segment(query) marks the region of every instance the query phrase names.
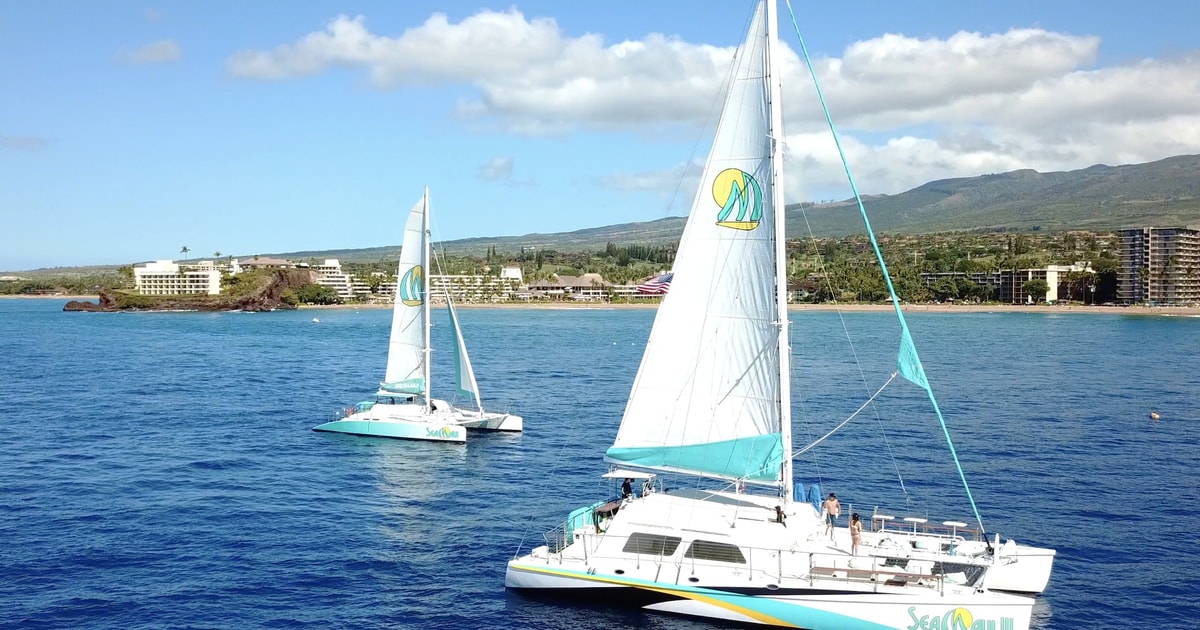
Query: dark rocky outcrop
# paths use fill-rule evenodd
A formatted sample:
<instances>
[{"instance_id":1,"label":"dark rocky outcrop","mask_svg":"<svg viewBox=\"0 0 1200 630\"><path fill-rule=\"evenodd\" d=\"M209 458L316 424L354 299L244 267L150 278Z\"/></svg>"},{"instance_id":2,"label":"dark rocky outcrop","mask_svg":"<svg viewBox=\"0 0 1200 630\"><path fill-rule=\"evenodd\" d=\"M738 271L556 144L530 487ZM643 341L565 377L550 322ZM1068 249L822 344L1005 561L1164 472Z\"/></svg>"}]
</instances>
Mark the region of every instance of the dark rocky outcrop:
<instances>
[{"instance_id":1,"label":"dark rocky outcrop","mask_svg":"<svg viewBox=\"0 0 1200 630\"><path fill-rule=\"evenodd\" d=\"M284 299L285 292L294 291L303 285L315 283L315 273L305 269L278 269L266 272L254 289L241 295L233 296L216 295L176 296L150 296L114 290L100 290L99 302L71 301L64 306L63 311L100 312L133 311L233 311L237 310L262 312L280 309L295 309L295 305Z\"/></svg>"}]
</instances>

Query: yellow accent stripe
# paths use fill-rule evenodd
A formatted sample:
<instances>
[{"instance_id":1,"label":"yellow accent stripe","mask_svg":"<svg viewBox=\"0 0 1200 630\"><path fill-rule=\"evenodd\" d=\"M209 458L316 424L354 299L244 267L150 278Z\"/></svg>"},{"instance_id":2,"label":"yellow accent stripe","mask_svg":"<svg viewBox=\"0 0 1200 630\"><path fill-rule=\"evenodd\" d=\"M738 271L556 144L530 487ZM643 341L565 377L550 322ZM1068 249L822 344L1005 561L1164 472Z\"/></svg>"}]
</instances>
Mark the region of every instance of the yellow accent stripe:
<instances>
[{"instance_id":1,"label":"yellow accent stripe","mask_svg":"<svg viewBox=\"0 0 1200 630\"><path fill-rule=\"evenodd\" d=\"M723 227L746 231L752 230L758 226L761 223L757 221L718 221L716 225Z\"/></svg>"},{"instance_id":2,"label":"yellow accent stripe","mask_svg":"<svg viewBox=\"0 0 1200 630\"><path fill-rule=\"evenodd\" d=\"M666 587L655 587L634 583L623 579L587 574L581 574L576 572L529 566L517 566L521 570L619 585L662 593L681 597L705 603L747 616L763 623L796 628L800 627L783 620L757 611L739 606L695 592Z\"/></svg>"}]
</instances>

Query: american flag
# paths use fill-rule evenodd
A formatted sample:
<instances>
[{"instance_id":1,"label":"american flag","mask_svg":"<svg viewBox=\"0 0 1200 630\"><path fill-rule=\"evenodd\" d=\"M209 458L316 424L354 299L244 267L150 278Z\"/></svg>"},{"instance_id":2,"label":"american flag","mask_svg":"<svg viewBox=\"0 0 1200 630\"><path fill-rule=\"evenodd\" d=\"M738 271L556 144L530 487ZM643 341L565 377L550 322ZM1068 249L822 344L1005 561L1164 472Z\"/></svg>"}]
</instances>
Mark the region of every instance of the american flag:
<instances>
[{"instance_id":1,"label":"american flag","mask_svg":"<svg viewBox=\"0 0 1200 630\"><path fill-rule=\"evenodd\" d=\"M663 295L668 292L673 276L673 271L647 280L637 287L637 294L648 294Z\"/></svg>"}]
</instances>

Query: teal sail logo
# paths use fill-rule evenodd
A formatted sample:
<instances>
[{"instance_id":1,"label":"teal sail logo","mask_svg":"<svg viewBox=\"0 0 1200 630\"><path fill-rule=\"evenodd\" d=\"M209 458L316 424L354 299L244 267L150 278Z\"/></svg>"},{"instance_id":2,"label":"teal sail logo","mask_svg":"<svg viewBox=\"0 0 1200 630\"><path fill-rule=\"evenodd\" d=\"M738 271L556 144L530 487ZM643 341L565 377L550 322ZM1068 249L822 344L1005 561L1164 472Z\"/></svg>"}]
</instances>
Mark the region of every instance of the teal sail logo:
<instances>
[{"instance_id":1,"label":"teal sail logo","mask_svg":"<svg viewBox=\"0 0 1200 630\"><path fill-rule=\"evenodd\" d=\"M421 306L424 302L424 271L421 265L416 265L407 271L403 276L398 284L398 297L405 306Z\"/></svg>"},{"instance_id":2,"label":"teal sail logo","mask_svg":"<svg viewBox=\"0 0 1200 630\"><path fill-rule=\"evenodd\" d=\"M744 231L753 230L760 224L763 211L763 199L760 185L751 175L737 168L728 168L717 175L712 186L713 199L721 209L717 217L717 226Z\"/></svg>"}]
</instances>

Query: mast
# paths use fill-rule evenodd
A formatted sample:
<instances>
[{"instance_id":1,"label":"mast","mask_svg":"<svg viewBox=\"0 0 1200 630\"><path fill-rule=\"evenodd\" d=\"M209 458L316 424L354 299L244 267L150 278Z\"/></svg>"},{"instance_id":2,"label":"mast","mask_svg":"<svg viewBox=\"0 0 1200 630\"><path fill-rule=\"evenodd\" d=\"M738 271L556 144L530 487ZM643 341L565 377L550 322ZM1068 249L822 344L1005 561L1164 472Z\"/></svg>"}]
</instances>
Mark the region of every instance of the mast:
<instances>
[{"instance_id":1,"label":"mast","mask_svg":"<svg viewBox=\"0 0 1200 630\"><path fill-rule=\"evenodd\" d=\"M431 390L431 338L430 299L431 272L430 263L429 200L428 186L424 191L423 205L422 234L423 245L422 262L423 269L422 280L423 284L422 289L423 294L422 307L424 311L424 360L425 404L425 413L430 415L432 405L430 396Z\"/></svg>"},{"instance_id":2,"label":"mast","mask_svg":"<svg viewBox=\"0 0 1200 630\"><path fill-rule=\"evenodd\" d=\"M781 468L782 497L785 503L793 501L792 439L790 382L791 378L788 310L785 208L781 194L783 138L781 84L776 69L776 46L778 39L778 24L776 0L765 0L767 21L767 65L769 86L772 189L771 195L775 232L775 243L776 283L775 296L779 320L778 353L780 386L779 391L781 441L783 453Z\"/></svg>"}]
</instances>

